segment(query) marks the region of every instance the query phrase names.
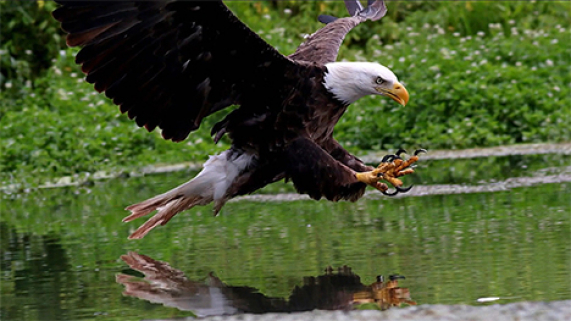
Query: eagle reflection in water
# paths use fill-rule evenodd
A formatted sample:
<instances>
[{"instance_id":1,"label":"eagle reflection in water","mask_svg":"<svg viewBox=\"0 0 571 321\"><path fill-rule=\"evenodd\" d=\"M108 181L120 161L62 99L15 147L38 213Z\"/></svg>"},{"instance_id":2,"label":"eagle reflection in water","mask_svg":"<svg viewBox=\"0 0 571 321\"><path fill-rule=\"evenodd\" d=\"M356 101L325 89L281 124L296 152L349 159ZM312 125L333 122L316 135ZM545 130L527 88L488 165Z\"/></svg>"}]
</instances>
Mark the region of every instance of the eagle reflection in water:
<instances>
[{"instance_id":1,"label":"eagle reflection in water","mask_svg":"<svg viewBox=\"0 0 571 321\"><path fill-rule=\"evenodd\" d=\"M191 311L199 317L245 313L293 312L310 311L315 309L326 310L350 310L361 304L370 303L375 304L382 310L403 304L416 305L411 299L409 289L398 287L398 280L405 277L391 274L386 281L383 276L377 276L377 282L367 285L362 284L359 276L353 273L350 267L344 266L335 273L330 267L325 270L325 274L315 277L305 277L303 287L296 286L288 299L267 297L254 288L242 286L235 287L225 284L211 272L205 282L189 280L182 271L173 268L168 264L134 252L130 252L120 257L133 269L141 272L146 276L142 279L124 274L117 274L116 281L126 287L123 294L187 311Z\"/></svg>"}]
</instances>

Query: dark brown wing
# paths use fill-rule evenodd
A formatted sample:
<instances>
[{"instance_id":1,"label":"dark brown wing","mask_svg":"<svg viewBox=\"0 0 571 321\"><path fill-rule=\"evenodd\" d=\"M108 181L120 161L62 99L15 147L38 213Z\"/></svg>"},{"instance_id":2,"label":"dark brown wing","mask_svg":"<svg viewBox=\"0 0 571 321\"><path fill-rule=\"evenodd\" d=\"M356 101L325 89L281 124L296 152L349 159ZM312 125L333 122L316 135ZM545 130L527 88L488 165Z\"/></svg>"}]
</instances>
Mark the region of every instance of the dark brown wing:
<instances>
[{"instance_id":1,"label":"dark brown wing","mask_svg":"<svg viewBox=\"0 0 571 321\"><path fill-rule=\"evenodd\" d=\"M362 22L369 20L375 21L380 19L386 14L387 10L383 0L378 0L372 3L366 8L363 9L358 0L346 0L345 2L348 10L352 17L336 19L330 16L322 16L321 21L327 23L327 25L308 37L306 41L299 46L295 53L289 56L292 60L301 61L313 62L320 65L336 61L339 49L347 33L356 26Z\"/></svg>"},{"instance_id":2,"label":"dark brown wing","mask_svg":"<svg viewBox=\"0 0 571 321\"><path fill-rule=\"evenodd\" d=\"M175 141L184 140L190 132L198 128L203 118L232 104L239 104L244 99L264 99L264 95L273 95L276 90L269 87L281 85L286 69L296 64L283 56L259 37L233 15L221 1L188 1L168 0L146 1L75 1L55 0L63 6L54 11L53 16L62 23L62 29L69 33L67 43L71 46L84 46L75 59L86 74L88 82L95 84L95 89L106 94L110 98L140 126L144 126L150 131L157 127L161 127L163 137Z\"/></svg>"}]
</instances>

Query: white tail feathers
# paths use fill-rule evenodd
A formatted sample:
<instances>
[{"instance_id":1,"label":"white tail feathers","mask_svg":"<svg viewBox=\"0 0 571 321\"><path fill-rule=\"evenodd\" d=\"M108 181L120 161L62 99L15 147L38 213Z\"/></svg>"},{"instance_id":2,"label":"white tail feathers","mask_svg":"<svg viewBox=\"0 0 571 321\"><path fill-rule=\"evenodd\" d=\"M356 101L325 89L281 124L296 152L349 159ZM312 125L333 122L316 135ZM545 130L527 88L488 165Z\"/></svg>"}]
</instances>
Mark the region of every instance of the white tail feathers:
<instances>
[{"instance_id":1,"label":"white tail feathers","mask_svg":"<svg viewBox=\"0 0 571 321\"><path fill-rule=\"evenodd\" d=\"M203 169L195 178L188 182L179 186L172 190L137 204L132 205L126 208L131 214L123 219L124 222L128 222L158 210L158 212L129 236L129 239L139 239L143 237L155 227L159 225L165 225L172 217L181 212L189 209L197 205L206 205L215 200L215 215L228 199L226 192L240 172L248 166L252 160L252 156L245 154L238 154L238 157L229 157L232 151L225 151L219 155L213 156L204 164Z\"/></svg>"},{"instance_id":2,"label":"white tail feathers","mask_svg":"<svg viewBox=\"0 0 571 321\"><path fill-rule=\"evenodd\" d=\"M140 217L144 216L156 210L159 212L141 226L133 233L129 237L129 239L139 239L143 237L155 227L159 225L165 225L175 215L196 205L205 205L211 202L213 198L204 198L198 195L192 195L186 196L182 193L185 187L191 187L193 181L190 181L166 193L157 196L137 204L132 205L126 208L131 214L123 219L124 222L128 222Z\"/></svg>"}]
</instances>

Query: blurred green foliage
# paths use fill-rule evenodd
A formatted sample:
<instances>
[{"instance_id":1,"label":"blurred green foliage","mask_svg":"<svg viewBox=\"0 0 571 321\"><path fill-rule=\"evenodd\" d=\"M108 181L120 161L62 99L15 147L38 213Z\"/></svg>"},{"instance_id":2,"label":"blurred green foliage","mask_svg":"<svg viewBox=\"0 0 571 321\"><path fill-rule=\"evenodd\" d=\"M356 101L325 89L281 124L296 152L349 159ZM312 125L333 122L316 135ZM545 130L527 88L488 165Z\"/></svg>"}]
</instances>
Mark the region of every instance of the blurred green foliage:
<instances>
[{"instance_id":1,"label":"blurred green foliage","mask_svg":"<svg viewBox=\"0 0 571 321\"><path fill-rule=\"evenodd\" d=\"M366 97L351 106L337 127L335 137L353 152L401 147L459 148L528 142L567 141L571 139L571 31L570 20L571 4L567 2L480 2L389 1L389 14L380 22L362 24L349 33L338 58L353 61L376 61L391 68L412 94L409 104L404 109L389 100L377 97ZM186 161L203 161L206 156L228 147L228 141L213 146L209 133L210 126L222 117L227 110L208 118L200 129L183 142L176 144L162 140L157 132L149 134L119 113L118 108L83 81L83 75L73 59L78 50L65 48L57 22L49 15L56 5L52 2L0 1L2 16L0 59L2 66L0 81L0 181L6 183L109 169ZM341 2L291 1L249 2L227 1L228 6L255 31L284 54L291 54L307 35L322 26L315 18L322 13L341 16L347 15Z\"/></svg>"},{"instance_id":2,"label":"blurred green foliage","mask_svg":"<svg viewBox=\"0 0 571 321\"><path fill-rule=\"evenodd\" d=\"M52 60L65 44L59 30L58 23L51 18L51 13L56 7L55 2L33 1L5 1L0 1L0 12L2 16L2 26L0 30L0 83L3 93L12 99L6 103L14 102L14 99L21 95L26 95L39 77L45 76L45 71L51 66ZM10 108L18 108L19 104L10 104ZM0 117L6 111L4 107L0 112Z\"/></svg>"}]
</instances>

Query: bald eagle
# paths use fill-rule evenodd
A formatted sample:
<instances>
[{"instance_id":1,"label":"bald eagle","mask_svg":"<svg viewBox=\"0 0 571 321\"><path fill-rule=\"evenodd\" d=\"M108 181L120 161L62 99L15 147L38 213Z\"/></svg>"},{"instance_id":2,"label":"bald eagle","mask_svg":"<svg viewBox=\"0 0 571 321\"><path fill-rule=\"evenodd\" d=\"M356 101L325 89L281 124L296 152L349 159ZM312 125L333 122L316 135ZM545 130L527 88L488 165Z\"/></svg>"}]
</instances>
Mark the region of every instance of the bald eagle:
<instances>
[{"instance_id":1,"label":"bald eagle","mask_svg":"<svg viewBox=\"0 0 571 321\"><path fill-rule=\"evenodd\" d=\"M216 143L226 134L232 142L230 149L209 158L196 178L167 192L126 208L132 213L123 220L127 222L159 210L156 214L133 233L129 238L141 238L156 226L166 224L174 215L195 206L213 203L215 215L228 200L239 195L249 194L269 184L283 179L291 180L299 193L304 193L315 199L355 201L363 195L367 184L386 194L388 185L379 181L384 180L398 188L403 184L398 177L411 173L410 164L417 160L416 155L405 161L396 155L384 160L378 168L368 166L344 149L333 137L334 127L349 105L365 95L385 95L403 106L410 100L407 91L390 69L377 63L361 62L335 62L339 48L346 34L363 21L381 19L387 12L384 1L369 1L365 8L356 0L344 1L351 17L337 18L323 14L318 19L326 25L305 40L293 54L285 57L248 28L220 1L157 0L153 1L76 1L56 0L61 6L52 13L67 34L67 45L82 47L75 59L86 75L86 81L108 97L139 126L151 131L159 126L165 139L180 142L199 127L203 118L232 105L240 106L214 125L211 132Z\"/></svg>"}]
</instances>

